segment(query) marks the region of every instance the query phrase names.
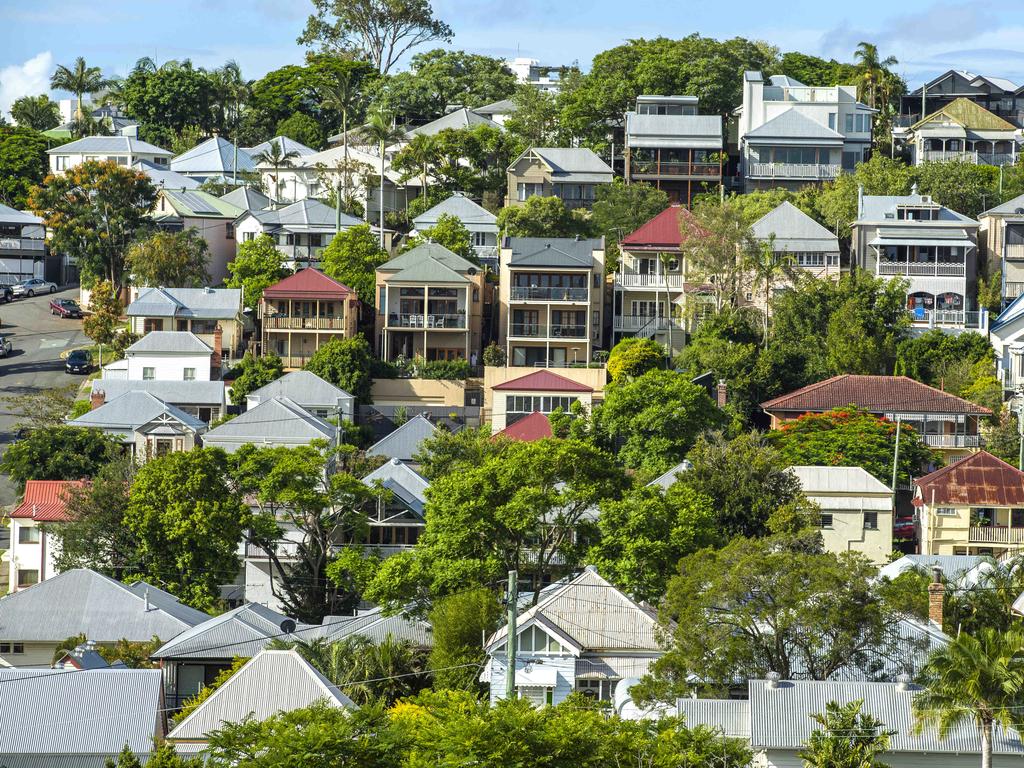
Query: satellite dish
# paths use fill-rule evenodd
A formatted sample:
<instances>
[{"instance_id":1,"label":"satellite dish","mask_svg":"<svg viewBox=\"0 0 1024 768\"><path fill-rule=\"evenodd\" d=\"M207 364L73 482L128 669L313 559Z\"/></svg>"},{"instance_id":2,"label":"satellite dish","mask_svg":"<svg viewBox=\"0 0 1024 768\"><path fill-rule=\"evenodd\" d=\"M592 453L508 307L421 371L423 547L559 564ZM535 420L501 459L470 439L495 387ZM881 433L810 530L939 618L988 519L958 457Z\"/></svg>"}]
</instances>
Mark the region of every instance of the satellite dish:
<instances>
[{"instance_id":1,"label":"satellite dish","mask_svg":"<svg viewBox=\"0 0 1024 768\"><path fill-rule=\"evenodd\" d=\"M1014 210L1016 214L1024 214L1024 207L1018 207Z\"/></svg>"},{"instance_id":2,"label":"satellite dish","mask_svg":"<svg viewBox=\"0 0 1024 768\"><path fill-rule=\"evenodd\" d=\"M288 634L293 633L296 629L296 623L293 619L286 619L281 622L280 627L283 633Z\"/></svg>"},{"instance_id":3,"label":"satellite dish","mask_svg":"<svg viewBox=\"0 0 1024 768\"><path fill-rule=\"evenodd\" d=\"M471 276L476 275L477 271L475 267L471 267L467 269L467 273Z\"/></svg>"}]
</instances>

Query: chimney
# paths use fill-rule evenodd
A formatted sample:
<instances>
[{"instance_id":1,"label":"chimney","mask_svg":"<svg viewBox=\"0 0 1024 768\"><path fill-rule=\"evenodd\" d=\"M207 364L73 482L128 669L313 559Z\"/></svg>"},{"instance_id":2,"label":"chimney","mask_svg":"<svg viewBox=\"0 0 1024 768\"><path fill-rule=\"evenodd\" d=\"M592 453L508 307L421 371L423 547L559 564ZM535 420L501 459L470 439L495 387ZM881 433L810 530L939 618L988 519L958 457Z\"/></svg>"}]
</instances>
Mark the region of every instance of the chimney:
<instances>
[{"instance_id":1,"label":"chimney","mask_svg":"<svg viewBox=\"0 0 1024 768\"><path fill-rule=\"evenodd\" d=\"M90 410L94 410L105 404L105 391L101 389L92 391L90 398Z\"/></svg>"},{"instance_id":2,"label":"chimney","mask_svg":"<svg viewBox=\"0 0 1024 768\"><path fill-rule=\"evenodd\" d=\"M144 590L145 610L146 612L150 612L151 608L149 596L149 591L148 587Z\"/></svg>"},{"instance_id":3,"label":"chimney","mask_svg":"<svg viewBox=\"0 0 1024 768\"><path fill-rule=\"evenodd\" d=\"M934 565L933 570L933 581L928 587L929 602L928 613L930 622L941 630L943 625L943 606L945 587L941 580L942 575L942 571L940 567Z\"/></svg>"},{"instance_id":4,"label":"chimney","mask_svg":"<svg viewBox=\"0 0 1024 768\"><path fill-rule=\"evenodd\" d=\"M716 397L717 405L721 408L725 408L727 401L727 384L725 379L719 379L716 389Z\"/></svg>"},{"instance_id":5,"label":"chimney","mask_svg":"<svg viewBox=\"0 0 1024 768\"><path fill-rule=\"evenodd\" d=\"M223 329L219 323L215 328L213 335L214 339L213 348L213 353L211 357L211 373L221 370L222 363Z\"/></svg>"}]
</instances>

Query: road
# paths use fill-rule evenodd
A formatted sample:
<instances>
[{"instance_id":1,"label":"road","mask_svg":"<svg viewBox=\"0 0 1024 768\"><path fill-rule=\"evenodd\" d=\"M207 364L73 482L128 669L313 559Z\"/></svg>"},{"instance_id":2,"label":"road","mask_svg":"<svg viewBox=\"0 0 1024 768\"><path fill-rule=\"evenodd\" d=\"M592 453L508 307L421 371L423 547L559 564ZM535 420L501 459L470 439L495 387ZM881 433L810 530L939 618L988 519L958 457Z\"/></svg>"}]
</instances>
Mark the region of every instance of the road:
<instances>
[{"instance_id":1,"label":"road","mask_svg":"<svg viewBox=\"0 0 1024 768\"><path fill-rule=\"evenodd\" d=\"M82 331L82 321L56 317L50 314L49 302L54 296L48 295L16 300L8 304L0 304L0 333L10 337L14 350L9 358L0 358L0 398L43 390L81 381L83 377L66 374L60 354L66 349L91 344ZM12 415L0 405L0 454L12 442L18 417ZM0 504L6 505L17 501L17 494L6 475L0 475ZM57 297L78 299L78 288L55 293Z\"/></svg>"}]
</instances>

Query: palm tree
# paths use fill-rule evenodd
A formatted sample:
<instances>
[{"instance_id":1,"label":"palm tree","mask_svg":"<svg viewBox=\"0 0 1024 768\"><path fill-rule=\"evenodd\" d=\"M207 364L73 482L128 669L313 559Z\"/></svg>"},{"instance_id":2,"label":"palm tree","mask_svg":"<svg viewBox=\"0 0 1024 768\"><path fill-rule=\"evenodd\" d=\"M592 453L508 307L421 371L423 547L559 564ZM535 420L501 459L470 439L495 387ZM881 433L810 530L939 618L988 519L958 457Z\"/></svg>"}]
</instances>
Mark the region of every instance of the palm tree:
<instances>
[{"instance_id":1,"label":"palm tree","mask_svg":"<svg viewBox=\"0 0 1024 768\"><path fill-rule=\"evenodd\" d=\"M765 306L763 314L763 344L767 350L769 338L769 323L771 292L772 287L776 279L785 274L795 260L792 254L776 251L774 234L767 240L759 243L752 249L748 256L748 264L756 283L763 286Z\"/></svg>"},{"instance_id":2,"label":"palm tree","mask_svg":"<svg viewBox=\"0 0 1024 768\"><path fill-rule=\"evenodd\" d=\"M275 195L279 195L281 190L281 183L279 177L279 171L292 165L291 161L300 155L296 150L285 150L283 140L272 140L267 150L262 151L254 158L258 164L265 164L271 166L273 172L272 176L275 187Z\"/></svg>"},{"instance_id":3,"label":"palm tree","mask_svg":"<svg viewBox=\"0 0 1024 768\"><path fill-rule=\"evenodd\" d=\"M436 160L438 142L436 136L423 134L416 134L409 142L403 150L419 171L421 183L421 194L426 198L429 165Z\"/></svg>"},{"instance_id":4,"label":"palm tree","mask_svg":"<svg viewBox=\"0 0 1024 768\"><path fill-rule=\"evenodd\" d=\"M336 191L337 202L336 209L336 219L339 229L343 199L347 205L349 197L349 178L350 172L348 134L348 116L356 106L359 96L352 70L347 68L334 83L323 81L316 85L316 89L322 100L324 106L335 109L340 113L342 121L341 128L344 161L339 180L339 187Z\"/></svg>"},{"instance_id":5,"label":"palm tree","mask_svg":"<svg viewBox=\"0 0 1024 768\"><path fill-rule=\"evenodd\" d=\"M918 733L926 726L937 727L939 739L945 739L953 728L973 722L981 735L982 768L991 768L993 724L1018 728L1024 723L1024 635L1016 630L1004 633L986 627L976 635L962 634L932 654L919 675L924 690L915 696L912 703L915 720L915 729Z\"/></svg>"},{"instance_id":6,"label":"palm tree","mask_svg":"<svg viewBox=\"0 0 1024 768\"><path fill-rule=\"evenodd\" d=\"M888 768L878 757L888 750L891 737L896 731L887 730L884 723L870 714L862 712L863 700L859 700L844 704L833 701L826 703L826 712L810 715L819 727L812 732L799 756L807 768Z\"/></svg>"},{"instance_id":7,"label":"palm tree","mask_svg":"<svg viewBox=\"0 0 1024 768\"><path fill-rule=\"evenodd\" d=\"M76 119L81 120L83 116L82 109L83 95L96 93L109 86L110 80L104 78L100 67L89 67L83 57L78 57L71 68L60 64L51 77L50 84L51 89L66 91L74 94L77 100Z\"/></svg>"},{"instance_id":8,"label":"palm tree","mask_svg":"<svg viewBox=\"0 0 1024 768\"><path fill-rule=\"evenodd\" d=\"M379 218L380 236L380 245L383 250L385 244L384 225L384 184L385 158L387 147L405 139L405 133L395 125L394 116L382 109L378 109L370 114L367 124L361 127L360 134L367 141L378 146L380 154L380 214Z\"/></svg>"},{"instance_id":9,"label":"palm tree","mask_svg":"<svg viewBox=\"0 0 1024 768\"><path fill-rule=\"evenodd\" d=\"M868 42L860 42L854 54L854 58L858 63L866 87L868 103L872 108L876 108L876 92L879 85L886 76L886 70L899 62L894 56L888 56L883 60L879 58L880 54L876 45Z\"/></svg>"},{"instance_id":10,"label":"palm tree","mask_svg":"<svg viewBox=\"0 0 1024 768\"><path fill-rule=\"evenodd\" d=\"M239 64L233 60L229 60L223 66L211 72L211 78L214 84L214 99L212 121L217 128L225 132L230 125L233 150L232 182L237 184L238 150L238 128L242 104L247 100L251 92L251 83L244 80Z\"/></svg>"}]
</instances>

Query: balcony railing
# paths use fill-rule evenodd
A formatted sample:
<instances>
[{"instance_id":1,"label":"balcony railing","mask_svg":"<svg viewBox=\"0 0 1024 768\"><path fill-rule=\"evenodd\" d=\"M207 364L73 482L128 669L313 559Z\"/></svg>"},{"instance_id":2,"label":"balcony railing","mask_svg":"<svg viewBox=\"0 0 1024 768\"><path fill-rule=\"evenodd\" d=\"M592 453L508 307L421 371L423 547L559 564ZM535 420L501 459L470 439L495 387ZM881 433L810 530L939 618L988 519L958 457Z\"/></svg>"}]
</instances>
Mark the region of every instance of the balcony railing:
<instances>
[{"instance_id":1,"label":"balcony railing","mask_svg":"<svg viewBox=\"0 0 1024 768\"><path fill-rule=\"evenodd\" d=\"M939 326L981 329L983 325L983 313L979 311L938 310L917 309L919 310L911 310L912 322L917 325Z\"/></svg>"},{"instance_id":2,"label":"balcony railing","mask_svg":"<svg viewBox=\"0 0 1024 768\"><path fill-rule=\"evenodd\" d=\"M709 177L716 178L721 176L721 166L717 163L660 162L660 164L654 161L643 161L639 162L633 161L629 167L632 176L686 177Z\"/></svg>"},{"instance_id":3,"label":"balcony railing","mask_svg":"<svg viewBox=\"0 0 1024 768\"><path fill-rule=\"evenodd\" d=\"M834 87L794 86L794 87L766 85L763 90L763 100L769 101L835 103L839 101L839 89Z\"/></svg>"},{"instance_id":4,"label":"balcony railing","mask_svg":"<svg viewBox=\"0 0 1024 768\"><path fill-rule=\"evenodd\" d=\"M45 241L40 239L0 237L0 251L5 250L20 250L41 251L45 250Z\"/></svg>"},{"instance_id":5,"label":"balcony railing","mask_svg":"<svg viewBox=\"0 0 1024 768\"><path fill-rule=\"evenodd\" d=\"M287 368L303 368L310 360L312 356L290 356L283 354L279 356L282 361L282 365Z\"/></svg>"},{"instance_id":6,"label":"balcony railing","mask_svg":"<svg viewBox=\"0 0 1024 768\"><path fill-rule=\"evenodd\" d=\"M1014 299L1021 295L1024 290L1024 282L1012 282L1009 281L1005 283L1003 295L1003 299Z\"/></svg>"},{"instance_id":7,"label":"balcony railing","mask_svg":"<svg viewBox=\"0 0 1024 768\"><path fill-rule=\"evenodd\" d=\"M969 531L969 541L977 543L1020 544L1024 544L1024 528L977 526L970 526Z\"/></svg>"},{"instance_id":8,"label":"balcony railing","mask_svg":"<svg viewBox=\"0 0 1024 768\"><path fill-rule=\"evenodd\" d=\"M981 438L977 435L930 434L925 434L921 436L928 446L936 448L969 448L980 447L981 443Z\"/></svg>"},{"instance_id":9,"label":"balcony railing","mask_svg":"<svg viewBox=\"0 0 1024 768\"><path fill-rule=\"evenodd\" d=\"M971 151L923 150L922 159L927 162L964 162L976 164L999 166L1004 165L1013 165L1015 157L1010 153L995 153Z\"/></svg>"},{"instance_id":10,"label":"balcony railing","mask_svg":"<svg viewBox=\"0 0 1024 768\"><path fill-rule=\"evenodd\" d=\"M665 290L666 286L670 289L682 289L684 285L684 279L682 275L674 274L632 274L615 274L615 285L628 288L645 288Z\"/></svg>"},{"instance_id":11,"label":"balcony railing","mask_svg":"<svg viewBox=\"0 0 1024 768\"><path fill-rule=\"evenodd\" d=\"M879 260L876 274L880 275L964 277L966 272L964 262L914 262Z\"/></svg>"},{"instance_id":12,"label":"balcony railing","mask_svg":"<svg viewBox=\"0 0 1024 768\"><path fill-rule=\"evenodd\" d=\"M613 327L615 331L632 332L636 332L649 327L654 332L668 330L668 319L664 317L654 318L656 317L642 315L638 316L627 315L623 316L616 316L613 321ZM672 319L674 329L682 330L684 327L678 319Z\"/></svg>"},{"instance_id":13,"label":"balcony railing","mask_svg":"<svg viewBox=\"0 0 1024 768\"><path fill-rule=\"evenodd\" d=\"M585 288L543 287L533 287L511 286L510 291L511 301L546 301L589 302L589 290Z\"/></svg>"},{"instance_id":14,"label":"balcony railing","mask_svg":"<svg viewBox=\"0 0 1024 768\"><path fill-rule=\"evenodd\" d=\"M466 329L466 316L462 314L389 314L387 324L389 328L447 329Z\"/></svg>"},{"instance_id":15,"label":"balcony railing","mask_svg":"<svg viewBox=\"0 0 1024 768\"><path fill-rule=\"evenodd\" d=\"M561 198L565 208L569 210L580 209L588 209L592 207L595 201L594 198L570 199Z\"/></svg>"},{"instance_id":16,"label":"balcony railing","mask_svg":"<svg viewBox=\"0 0 1024 768\"><path fill-rule=\"evenodd\" d=\"M305 316L274 315L263 318L264 329L279 330L332 330L345 331L345 318L341 316Z\"/></svg>"},{"instance_id":17,"label":"balcony railing","mask_svg":"<svg viewBox=\"0 0 1024 768\"><path fill-rule=\"evenodd\" d=\"M1024 259L1024 244L1006 244L1004 248L1005 257L1012 260L1019 259Z\"/></svg>"},{"instance_id":18,"label":"balcony railing","mask_svg":"<svg viewBox=\"0 0 1024 768\"><path fill-rule=\"evenodd\" d=\"M756 163L749 163L748 178L755 178L829 180L835 179L841 171L841 166L830 164L803 164L781 163Z\"/></svg>"},{"instance_id":19,"label":"balcony railing","mask_svg":"<svg viewBox=\"0 0 1024 768\"><path fill-rule=\"evenodd\" d=\"M539 323L512 323L509 332L510 337L531 338L551 338L587 340L587 327L583 325L553 325L549 327Z\"/></svg>"}]
</instances>

